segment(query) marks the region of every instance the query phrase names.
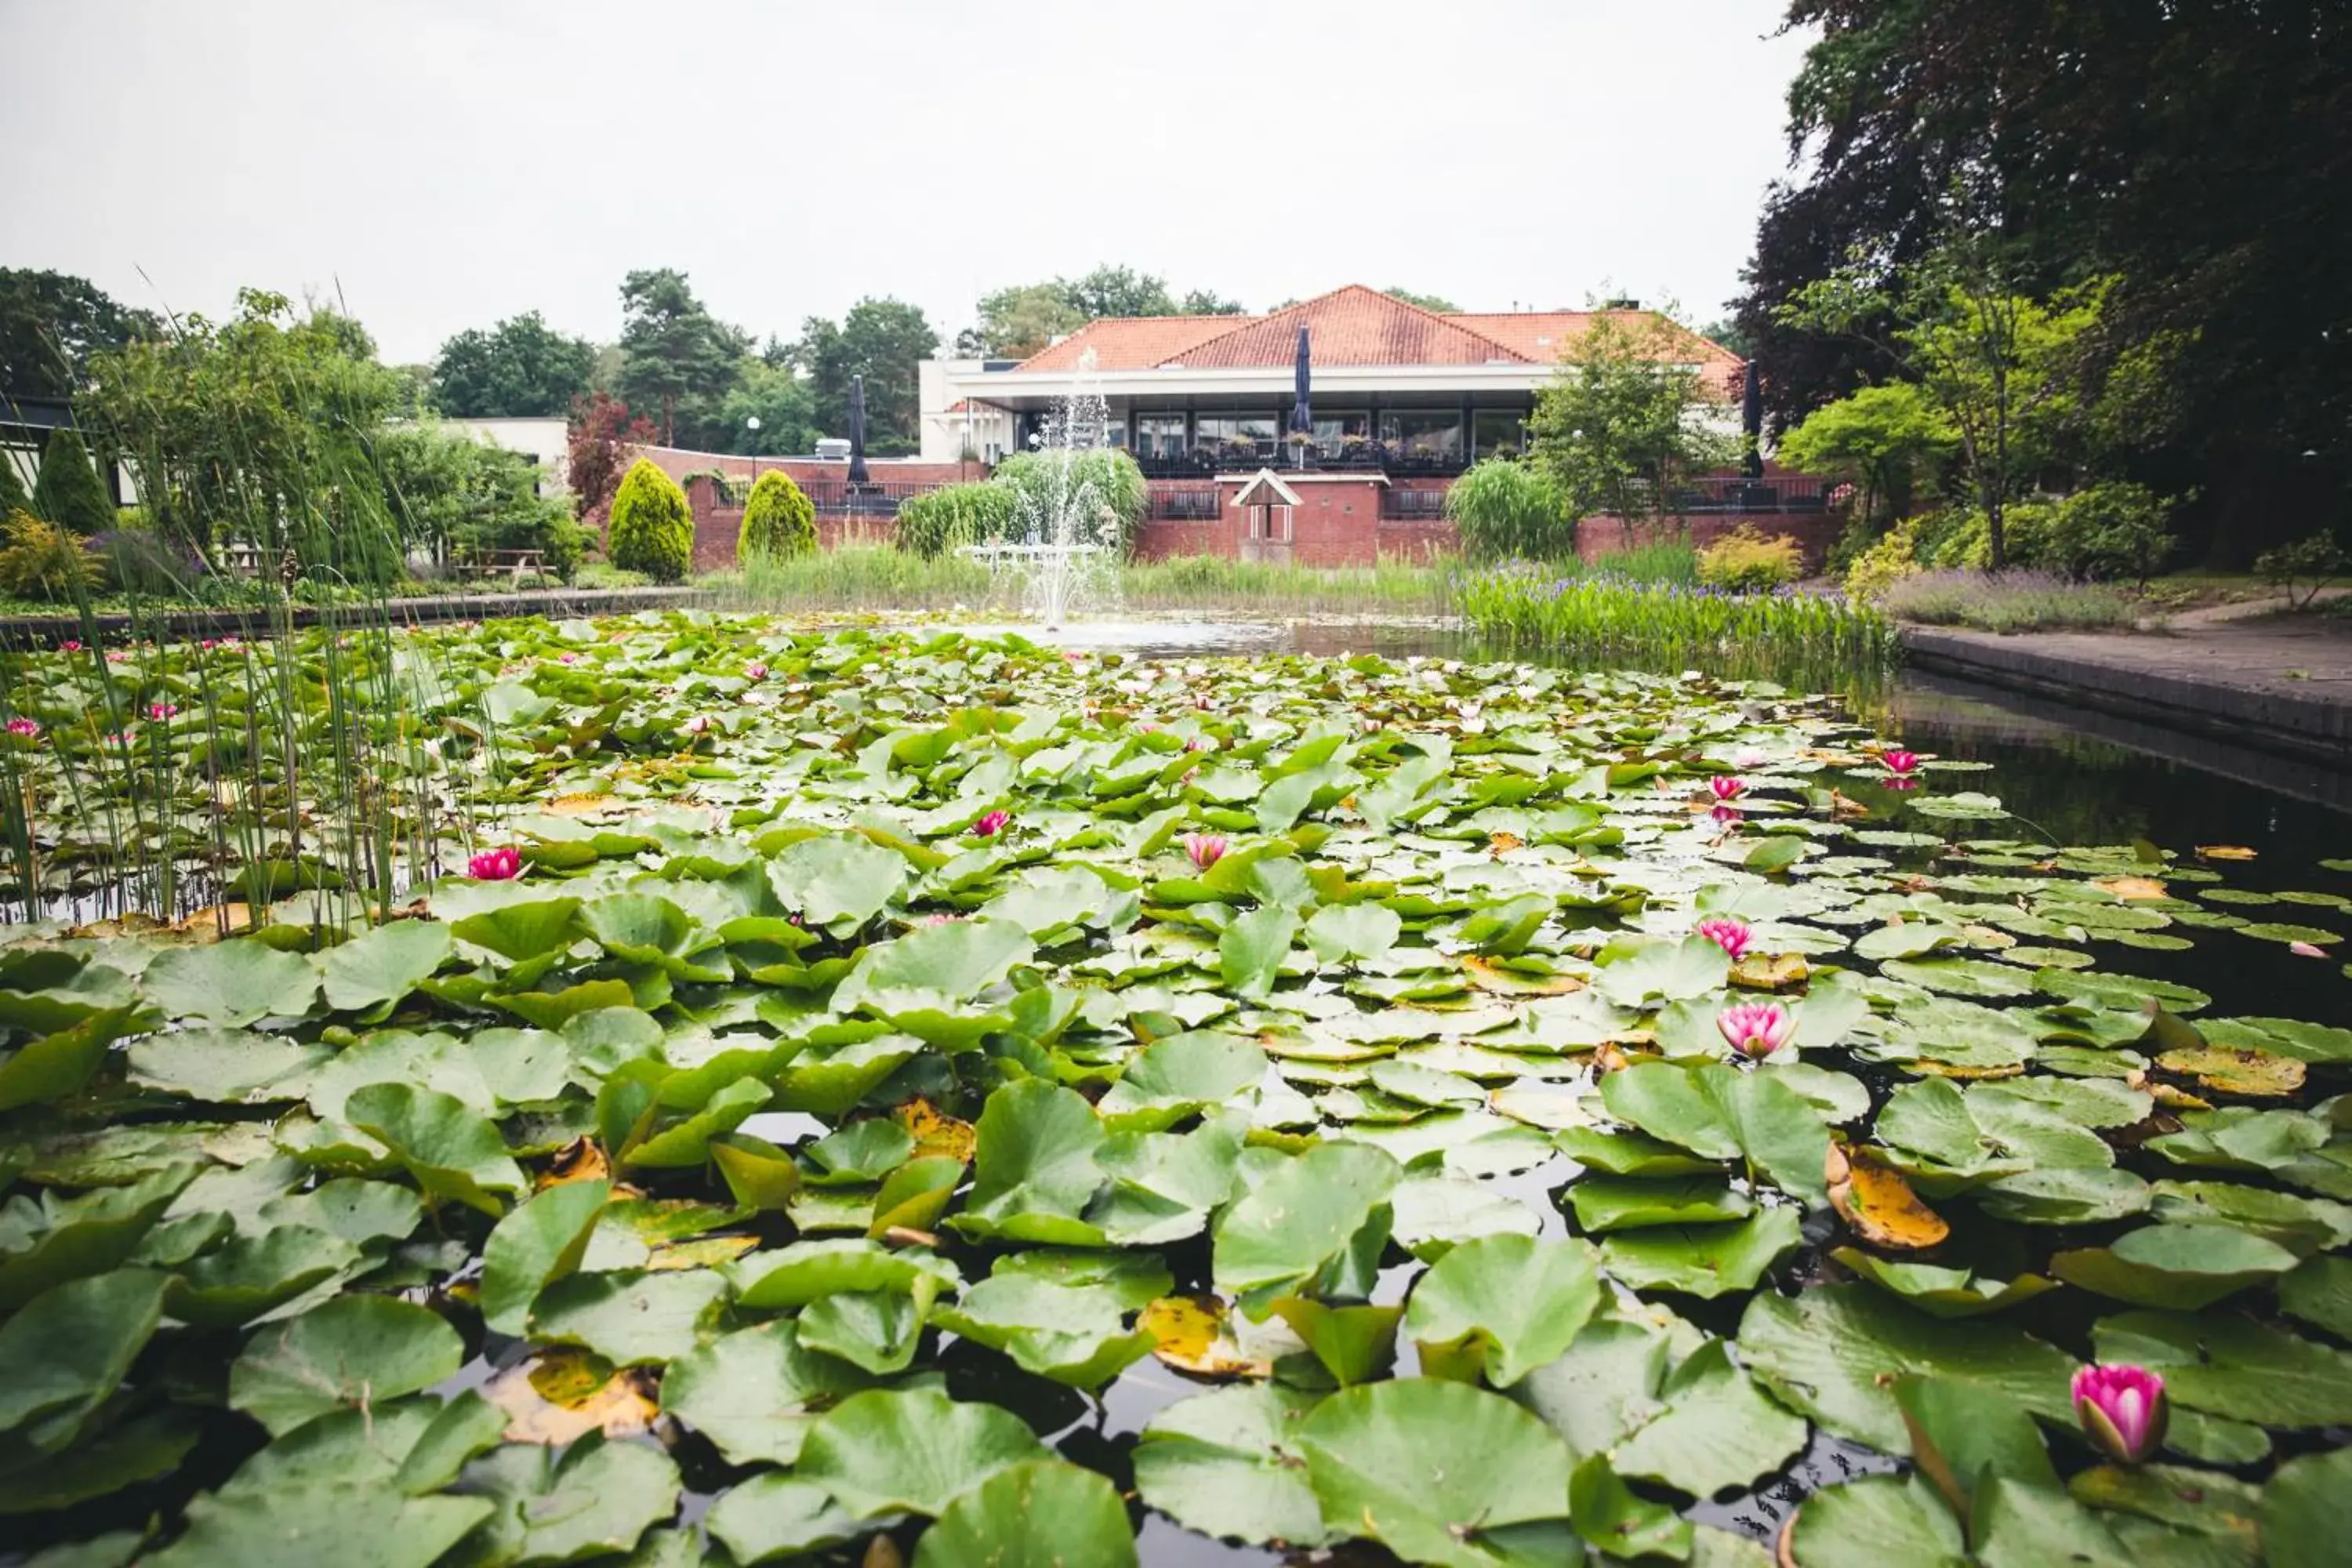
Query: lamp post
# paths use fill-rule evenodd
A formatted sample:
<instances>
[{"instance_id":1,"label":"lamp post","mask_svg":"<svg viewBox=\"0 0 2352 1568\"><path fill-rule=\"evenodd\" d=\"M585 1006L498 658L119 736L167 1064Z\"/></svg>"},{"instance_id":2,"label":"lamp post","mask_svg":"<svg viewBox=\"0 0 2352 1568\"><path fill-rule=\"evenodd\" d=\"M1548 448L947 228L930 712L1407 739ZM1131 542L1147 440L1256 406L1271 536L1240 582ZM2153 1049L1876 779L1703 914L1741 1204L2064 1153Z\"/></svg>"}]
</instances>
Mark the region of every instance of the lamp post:
<instances>
[{"instance_id":1,"label":"lamp post","mask_svg":"<svg viewBox=\"0 0 2352 1568\"><path fill-rule=\"evenodd\" d=\"M752 481L755 485L758 478L757 458L757 434L761 426L759 417L755 413L746 417L747 445L751 447L751 475Z\"/></svg>"}]
</instances>

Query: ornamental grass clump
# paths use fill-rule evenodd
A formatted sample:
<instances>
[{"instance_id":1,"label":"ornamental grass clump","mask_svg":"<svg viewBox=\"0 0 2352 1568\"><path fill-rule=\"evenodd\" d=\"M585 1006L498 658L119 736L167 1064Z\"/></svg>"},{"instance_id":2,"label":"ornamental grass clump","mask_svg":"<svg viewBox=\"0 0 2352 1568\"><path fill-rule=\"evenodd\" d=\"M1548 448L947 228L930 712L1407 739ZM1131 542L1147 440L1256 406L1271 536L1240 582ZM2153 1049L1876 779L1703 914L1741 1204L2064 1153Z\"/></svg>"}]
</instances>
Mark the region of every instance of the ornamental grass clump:
<instances>
[{"instance_id":1,"label":"ornamental grass clump","mask_svg":"<svg viewBox=\"0 0 2352 1568\"><path fill-rule=\"evenodd\" d=\"M1896 649L1890 624L1874 611L1833 595L1801 594L1747 595L1675 585L1650 586L1610 577L1564 574L1550 567L1522 564L1465 579L1458 592L1471 628L1505 647L1554 649L1583 660L1643 663L1657 666L1817 671L1832 679L1840 668L1864 677L1889 667Z\"/></svg>"},{"instance_id":2,"label":"ornamental grass clump","mask_svg":"<svg viewBox=\"0 0 2352 1568\"><path fill-rule=\"evenodd\" d=\"M1803 575L1802 553L1796 541L1785 535L1766 536L1754 523L1742 523L1697 552L1697 576L1706 585L1738 593L1768 593L1798 582Z\"/></svg>"},{"instance_id":3,"label":"ornamental grass clump","mask_svg":"<svg viewBox=\"0 0 2352 1568\"><path fill-rule=\"evenodd\" d=\"M676 583L684 577L691 563L694 531L690 508L684 491L649 458L640 458L629 468L614 498L607 534L607 557L616 568L643 572L657 583Z\"/></svg>"},{"instance_id":4,"label":"ornamental grass clump","mask_svg":"<svg viewBox=\"0 0 2352 1568\"><path fill-rule=\"evenodd\" d=\"M2072 582L2048 572L2016 570L1994 574L1963 570L1935 570L1897 577L1881 586L1873 602L1876 609L1896 620L2004 633L2046 630L2131 630L2145 614L2139 605L2119 590L2105 584Z\"/></svg>"}]
</instances>

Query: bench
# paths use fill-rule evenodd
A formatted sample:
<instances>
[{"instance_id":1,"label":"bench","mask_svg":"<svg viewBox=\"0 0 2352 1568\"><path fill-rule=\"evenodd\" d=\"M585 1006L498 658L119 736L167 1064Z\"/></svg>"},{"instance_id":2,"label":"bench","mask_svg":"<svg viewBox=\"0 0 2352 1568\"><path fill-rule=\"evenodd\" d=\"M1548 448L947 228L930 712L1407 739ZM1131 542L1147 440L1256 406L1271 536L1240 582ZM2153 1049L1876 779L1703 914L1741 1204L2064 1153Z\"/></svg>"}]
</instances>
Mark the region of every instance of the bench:
<instances>
[{"instance_id":1,"label":"bench","mask_svg":"<svg viewBox=\"0 0 2352 1568\"><path fill-rule=\"evenodd\" d=\"M534 549L476 552L459 559L456 566L461 577L479 579L504 576L509 577L515 587L520 588L525 576L542 574L544 552Z\"/></svg>"}]
</instances>

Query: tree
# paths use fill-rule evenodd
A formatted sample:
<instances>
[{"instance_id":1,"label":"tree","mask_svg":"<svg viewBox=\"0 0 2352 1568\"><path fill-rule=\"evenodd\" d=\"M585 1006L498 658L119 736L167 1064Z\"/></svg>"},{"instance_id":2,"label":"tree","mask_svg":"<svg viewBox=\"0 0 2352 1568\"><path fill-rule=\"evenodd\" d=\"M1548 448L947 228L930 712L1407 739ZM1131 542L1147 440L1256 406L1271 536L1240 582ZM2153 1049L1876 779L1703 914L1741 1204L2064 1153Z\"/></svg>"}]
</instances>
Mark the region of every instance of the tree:
<instances>
[{"instance_id":1,"label":"tree","mask_svg":"<svg viewBox=\"0 0 2352 1568\"><path fill-rule=\"evenodd\" d=\"M780 470L772 469L761 475L751 488L740 523L738 545L739 565L749 566L756 560L770 560L814 552L817 544L814 506L790 476Z\"/></svg>"},{"instance_id":2,"label":"tree","mask_svg":"<svg viewBox=\"0 0 2352 1568\"><path fill-rule=\"evenodd\" d=\"M1080 278L1058 279L1056 285L1065 300L1087 319L1179 314L1177 303L1162 278L1123 267L1100 266Z\"/></svg>"},{"instance_id":3,"label":"tree","mask_svg":"<svg viewBox=\"0 0 2352 1568\"><path fill-rule=\"evenodd\" d=\"M639 458L625 474L613 500L606 552L615 568L644 572L656 582L672 583L682 579L691 563L694 540L693 514L682 489L648 458Z\"/></svg>"},{"instance_id":4,"label":"tree","mask_svg":"<svg viewBox=\"0 0 2352 1568\"><path fill-rule=\"evenodd\" d=\"M530 549L541 551L557 574L568 580L584 538L564 500L538 495L539 468L522 455L478 440L462 429L430 417L388 429L376 440L376 458L388 504L400 525L404 544L443 563L460 553Z\"/></svg>"},{"instance_id":5,"label":"tree","mask_svg":"<svg viewBox=\"0 0 2352 1568\"><path fill-rule=\"evenodd\" d=\"M0 398L66 399L81 387L92 355L156 333L162 324L152 312L124 307L85 279L52 271L0 268Z\"/></svg>"},{"instance_id":6,"label":"tree","mask_svg":"<svg viewBox=\"0 0 2352 1568\"><path fill-rule=\"evenodd\" d=\"M708 415L690 426L681 423L680 438L688 444L707 450L770 456L808 453L821 434L814 388L787 365L772 364L763 356L745 356L738 383ZM748 425L751 416L761 421L755 431Z\"/></svg>"},{"instance_id":7,"label":"tree","mask_svg":"<svg viewBox=\"0 0 2352 1568\"><path fill-rule=\"evenodd\" d=\"M1055 338L1077 330L1089 318L1070 301L1058 281L1002 289L982 298L979 304L979 324L959 338L959 352L969 357L1025 359L1047 347Z\"/></svg>"},{"instance_id":8,"label":"tree","mask_svg":"<svg viewBox=\"0 0 2352 1568\"><path fill-rule=\"evenodd\" d=\"M1443 314L1459 312L1461 308L1451 300L1441 296L1419 293L1395 287L1391 287L1381 290L1391 297L1432 312Z\"/></svg>"},{"instance_id":9,"label":"tree","mask_svg":"<svg viewBox=\"0 0 2352 1568\"><path fill-rule=\"evenodd\" d=\"M1777 455L1781 463L1802 473L1853 484L1862 497L1856 515L1868 530L1883 511L1895 517L1907 511L1918 470L1949 455L1957 441L1949 424L1924 398L1917 385L1904 381L1866 386L1852 395L1820 407L1781 439Z\"/></svg>"},{"instance_id":10,"label":"tree","mask_svg":"<svg viewBox=\"0 0 2352 1568\"><path fill-rule=\"evenodd\" d=\"M566 475L580 519L594 520L610 503L635 447L653 443L657 433L650 420L633 415L625 404L599 391L575 403L568 423Z\"/></svg>"},{"instance_id":11,"label":"tree","mask_svg":"<svg viewBox=\"0 0 2352 1568\"><path fill-rule=\"evenodd\" d=\"M586 339L563 335L550 329L538 310L500 321L488 331L470 328L444 342L433 372L433 402L441 414L461 417L551 417L562 415L588 390L597 350Z\"/></svg>"},{"instance_id":12,"label":"tree","mask_svg":"<svg viewBox=\"0 0 2352 1568\"><path fill-rule=\"evenodd\" d=\"M846 435L852 377L864 375L868 447L911 449L919 439L919 362L936 351L940 339L919 309L897 299L862 299L838 324L822 318L809 318L794 352L796 362L807 372L818 426L828 435Z\"/></svg>"},{"instance_id":13,"label":"tree","mask_svg":"<svg viewBox=\"0 0 2352 1568\"><path fill-rule=\"evenodd\" d=\"M625 400L637 407L659 407L660 442L672 445L681 402L718 403L735 384L741 360L751 346L750 334L717 320L691 291L686 273L669 268L631 271L623 282L624 329L620 343L622 358L616 390Z\"/></svg>"},{"instance_id":14,"label":"tree","mask_svg":"<svg viewBox=\"0 0 2352 1568\"><path fill-rule=\"evenodd\" d=\"M2001 571L2008 564L2002 512L2025 480L2052 462L2080 403L2085 343L2099 323L2109 279L2060 291L2046 303L2016 292L2004 268L1987 246L1961 241L1948 245L1892 279L1881 279L1867 268L1851 268L1805 287L1783 311L1790 320L1817 331L1851 334L1874 346L1917 383L1922 401L1954 433L1977 505L1987 520L1990 570Z\"/></svg>"},{"instance_id":15,"label":"tree","mask_svg":"<svg viewBox=\"0 0 2352 1568\"><path fill-rule=\"evenodd\" d=\"M29 511L32 508L30 497L21 479L14 450L0 446L0 523L20 510Z\"/></svg>"},{"instance_id":16,"label":"tree","mask_svg":"<svg viewBox=\"0 0 2352 1568\"><path fill-rule=\"evenodd\" d=\"M2352 163L2334 153L2352 119L2352 32L2338 8L2304 5L2151 5L2137 0L1989 0L1965 6L1872 0L1790 0L1788 26L1819 35L1789 96L1793 176L1768 197L1738 311L1767 372L1768 412L1779 427L1872 378L1877 356L1858 340L1816 331L1780 313L1797 291L1840 270L1857 251L1888 272L1917 266L1962 228L2008 244L2012 292L2035 299L2112 275L2099 353L2113 357L2166 337L2175 419L2140 439L2128 465L2172 492L2199 489L2218 554L2242 561L2291 520L2343 506L2352 485L2352 318L2342 279L2352 273Z\"/></svg>"},{"instance_id":17,"label":"tree","mask_svg":"<svg viewBox=\"0 0 2352 1568\"><path fill-rule=\"evenodd\" d=\"M130 466L144 507L158 530L208 557L217 544L241 539L274 554L291 546L304 563L351 574L379 575L397 566L394 522L384 512L372 454L373 441L399 395L400 378L375 361L373 342L355 321L318 306L299 312L283 294L241 290L236 317L217 324L194 312L177 320L169 332L94 353L81 421Z\"/></svg>"},{"instance_id":18,"label":"tree","mask_svg":"<svg viewBox=\"0 0 2352 1568\"><path fill-rule=\"evenodd\" d=\"M112 530L116 510L79 436L71 428L62 428L50 433L31 496L31 511L45 521L86 538Z\"/></svg>"},{"instance_id":19,"label":"tree","mask_svg":"<svg viewBox=\"0 0 2352 1568\"><path fill-rule=\"evenodd\" d=\"M1724 425L1726 410L1690 363L1690 334L1664 314L1603 313L1570 342L1552 384L1539 394L1529 425L1531 456L1559 485L1573 518L1604 510L1632 521L1666 510L1690 476L1728 464L1738 456L1738 440Z\"/></svg>"},{"instance_id":20,"label":"tree","mask_svg":"<svg viewBox=\"0 0 2352 1568\"><path fill-rule=\"evenodd\" d=\"M1181 302L1179 312L1185 315L1243 315L1248 313L1246 306L1239 301L1223 297L1213 290L1197 289L1187 291Z\"/></svg>"}]
</instances>

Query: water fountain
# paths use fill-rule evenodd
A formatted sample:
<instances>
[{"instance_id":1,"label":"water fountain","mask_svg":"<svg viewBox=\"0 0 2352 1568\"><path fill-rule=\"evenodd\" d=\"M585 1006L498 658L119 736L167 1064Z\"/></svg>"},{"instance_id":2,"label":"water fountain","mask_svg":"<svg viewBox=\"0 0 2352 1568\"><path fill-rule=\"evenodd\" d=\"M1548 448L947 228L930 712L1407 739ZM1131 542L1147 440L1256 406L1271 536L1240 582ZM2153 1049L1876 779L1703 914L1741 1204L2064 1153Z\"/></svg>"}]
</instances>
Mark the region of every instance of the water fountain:
<instances>
[{"instance_id":1,"label":"water fountain","mask_svg":"<svg viewBox=\"0 0 2352 1568\"><path fill-rule=\"evenodd\" d=\"M1118 610L1118 606L1119 521L1079 459L1085 454L1108 448L1107 402L1093 384L1096 358L1091 349L1081 356L1072 390L1057 403L1032 444L1041 461L1042 482L1018 489L1019 512L1007 537L968 547L968 552L988 564L993 580L1049 633L1059 633L1071 615Z\"/></svg>"}]
</instances>

